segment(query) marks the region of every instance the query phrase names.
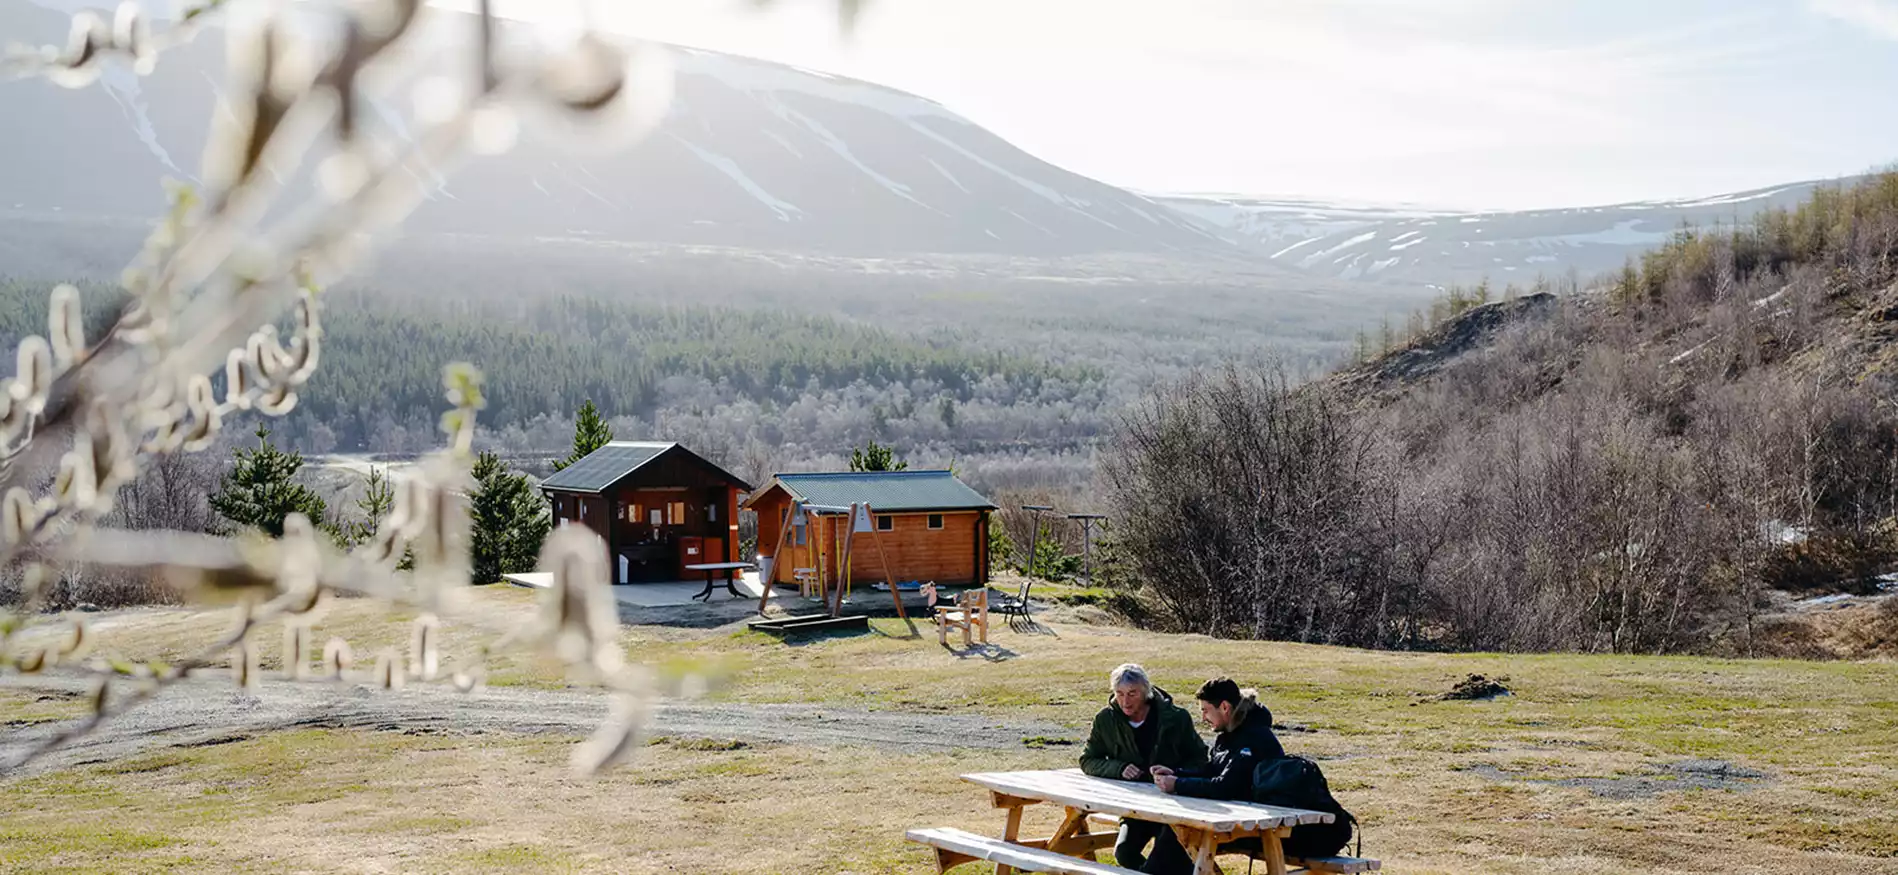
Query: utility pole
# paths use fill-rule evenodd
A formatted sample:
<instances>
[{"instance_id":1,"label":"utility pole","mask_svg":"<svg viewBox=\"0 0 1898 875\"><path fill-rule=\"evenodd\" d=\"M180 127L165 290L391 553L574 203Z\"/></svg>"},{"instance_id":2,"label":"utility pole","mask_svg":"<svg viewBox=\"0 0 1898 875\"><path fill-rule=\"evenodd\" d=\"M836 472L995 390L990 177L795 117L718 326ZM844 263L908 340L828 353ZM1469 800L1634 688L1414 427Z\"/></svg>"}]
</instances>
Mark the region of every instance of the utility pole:
<instances>
[{"instance_id":1,"label":"utility pole","mask_svg":"<svg viewBox=\"0 0 1898 875\"><path fill-rule=\"evenodd\" d=\"M1066 518L1080 521L1084 530L1084 572L1087 583L1091 586L1093 582L1091 567L1091 525L1094 521L1108 519L1105 515L1095 514L1069 513Z\"/></svg>"},{"instance_id":2,"label":"utility pole","mask_svg":"<svg viewBox=\"0 0 1898 875\"><path fill-rule=\"evenodd\" d=\"M1034 568L1038 555L1039 538L1041 529L1041 513L1054 511L1053 506L1037 505L1020 505L1021 509L1033 513L1034 526L1029 556L1025 565L1025 572L1031 577L1033 576Z\"/></svg>"}]
</instances>

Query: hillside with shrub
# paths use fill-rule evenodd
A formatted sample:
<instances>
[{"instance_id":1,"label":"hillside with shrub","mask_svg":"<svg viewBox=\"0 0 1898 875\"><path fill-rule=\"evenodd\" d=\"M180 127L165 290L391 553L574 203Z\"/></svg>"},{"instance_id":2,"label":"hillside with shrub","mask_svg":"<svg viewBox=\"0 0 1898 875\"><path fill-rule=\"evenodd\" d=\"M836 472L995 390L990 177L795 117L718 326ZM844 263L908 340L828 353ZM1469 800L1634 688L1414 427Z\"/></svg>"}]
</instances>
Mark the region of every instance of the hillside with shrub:
<instances>
[{"instance_id":1,"label":"hillside with shrub","mask_svg":"<svg viewBox=\"0 0 1898 875\"><path fill-rule=\"evenodd\" d=\"M1773 210L1742 226L1687 230L1597 285L1474 293L1457 289L1429 323L1324 380L1300 386L1265 368L1240 368L1188 379L1158 394L1128 419L1103 467L1120 518L1116 533L1124 571L1147 583L1156 622L1211 634L1402 648L1849 655L1898 649L1898 599L1878 597L1898 579L1898 407L1898 175L1884 174L1848 188L1823 188L1797 209ZM1801 599L1850 606L1818 619Z\"/></svg>"}]
</instances>

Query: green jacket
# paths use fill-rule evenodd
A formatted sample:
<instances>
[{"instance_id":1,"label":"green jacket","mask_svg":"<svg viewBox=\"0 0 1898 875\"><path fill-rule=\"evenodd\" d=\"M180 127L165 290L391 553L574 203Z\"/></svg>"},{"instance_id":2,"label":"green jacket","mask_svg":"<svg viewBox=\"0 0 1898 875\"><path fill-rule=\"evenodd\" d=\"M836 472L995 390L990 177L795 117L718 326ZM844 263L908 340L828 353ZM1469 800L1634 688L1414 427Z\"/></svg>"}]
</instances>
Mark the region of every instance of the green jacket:
<instances>
[{"instance_id":1,"label":"green jacket","mask_svg":"<svg viewBox=\"0 0 1898 875\"><path fill-rule=\"evenodd\" d=\"M1084 773L1101 778L1123 779L1125 769L1129 764L1139 766L1144 771L1156 764L1176 769L1201 767L1208 761L1207 747L1195 728L1193 716L1186 710L1174 705L1170 696L1156 685L1148 719L1159 720L1152 761L1142 761L1132 728L1126 716L1112 700L1094 719L1088 739L1080 757L1080 766Z\"/></svg>"}]
</instances>

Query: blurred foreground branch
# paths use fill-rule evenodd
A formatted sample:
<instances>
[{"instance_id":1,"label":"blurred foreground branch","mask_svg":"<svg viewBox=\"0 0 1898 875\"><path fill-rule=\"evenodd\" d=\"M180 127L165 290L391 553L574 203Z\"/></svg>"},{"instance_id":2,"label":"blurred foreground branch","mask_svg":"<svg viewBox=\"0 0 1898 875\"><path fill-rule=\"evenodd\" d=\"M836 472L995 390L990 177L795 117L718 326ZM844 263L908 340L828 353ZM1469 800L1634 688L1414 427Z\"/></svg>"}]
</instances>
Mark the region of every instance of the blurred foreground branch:
<instances>
[{"instance_id":1,"label":"blurred foreground branch","mask_svg":"<svg viewBox=\"0 0 1898 875\"><path fill-rule=\"evenodd\" d=\"M111 15L76 14L66 47L9 47L0 57L0 76L39 76L71 89L90 85L105 64L126 61L141 76L215 18L227 41L226 106L214 116L197 187L166 180L170 206L121 278L130 299L100 338L85 337L78 290L63 285L52 292L48 332L19 343L16 375L0 384L0 561L22 579L20 603L0 613L0 673L80 672L93 679L92 712L0 766L3 775L71 742L189 676L226 669L240 688L260 684L255 633L268 622L284 625L283 680L370 681L390 690L408 683L446 683L465 691L479 687L489 653L512 646L554 655L574 679L599 685L615 696L610 718L574 756L576 769L594 774L636 750L653 698L667 693L650 670L624 662L603 545L588 529L564 527L547 538L539 563L554 579L531 620L481 610L469 597L468 486L475 417L483 405L481 373L468 364L444 368L446 447L399 481L393 510L370 541L346 553L324 540L307 517L287 519L283 538L211 538L174 532L108 530L95 525L150 459L209 448L229 416L287 414L321 361L321 284L347 274L428 195L422 181L471 155L501 153L512 147L527 113L538 130L567 130L580 146L618 145L644 135L662 118L672 91L666 52L585 29L563 42L524 48L505 43L489 0L471 17L428 9L421 0L289 3L204 0L161 27L128 1ZM53 646L24 646L53 578L80 565L130 570L166 579L190 600L232 612L231 630L205 650L170 664L89 659L94 632L74 620ZM341 638L325 642L315 670L311 623L337 594L363 596L418 613L407 654L384 648L365 666ZM372 123L366 101L412 83L413 139ZM496 638L445 666L437 639L445 619L488 628ZM465 29L444 73L428 67L430 21ZM281 183L307 163L318 186L313 196L292 197ZM853 22L862 0L840 0L840 22ZM296 316L287 338L275 326L286 307ZM395 570L405 551L414 554L413 571Z\"/></svg>"}]
</instances>

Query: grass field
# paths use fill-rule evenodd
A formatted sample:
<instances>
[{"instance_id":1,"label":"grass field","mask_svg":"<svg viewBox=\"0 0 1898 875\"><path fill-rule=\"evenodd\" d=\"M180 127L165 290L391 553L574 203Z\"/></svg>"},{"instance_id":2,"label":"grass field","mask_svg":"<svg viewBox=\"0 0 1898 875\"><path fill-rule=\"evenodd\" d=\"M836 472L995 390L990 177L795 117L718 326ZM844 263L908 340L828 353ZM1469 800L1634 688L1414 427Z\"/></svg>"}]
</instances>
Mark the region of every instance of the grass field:
<instances>
[{"instance_id":1,"label":"grass field","mask_svg":"<svg viewBox=\"0 0 1898 875\"><path fill-rule=\"evenodd\" d=\"M1037 717L1075 728L1067 737L1027 738L1016 752L956 750L953 738L920 738L910 750L658 739L631 766L592 782L565 772L570 739L305 729L44 773L0 784L0 871L675 872L932 872L926 854L901 840L906 827L947 824L995 834L1002 818L960 772L1072 766L1085 725L1106 699L1106 671L1121 661L1139 661L1182 700L1204 678L1224 672L1254 687L1282 724L1287 749L1320 758L1339 798L1367 824L1364 852L1397 873L1806 872L1898 873L1898 665L1590 656L1425 655L1221 641L1055 621L1036 632L996 631L991 649L963 655L938 647L933 632L879 619L871 633L791 645L748 631L628 627L625 645L633 658L716 667L726 676L710 697L729 701ZM222 620L149 610L110 617L101 632L106 652L158 657L217 634ZM365 603L338 602L324 625L365 643L403 641L402 626L373 621ZM14 694L0 698L0 723L18 725L70 716L71 704ZM1513 695L1488 701L1428 701L1470 672L1505 677ZM496 682L524 686L559 684L548 668L519 660L496 665ZM497 589L480 594L493 608L525 610L531 593ZM1052 830L1054 814L1035 811L1027 829Z\"/></svg>"}]
</instances>

